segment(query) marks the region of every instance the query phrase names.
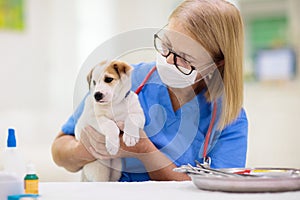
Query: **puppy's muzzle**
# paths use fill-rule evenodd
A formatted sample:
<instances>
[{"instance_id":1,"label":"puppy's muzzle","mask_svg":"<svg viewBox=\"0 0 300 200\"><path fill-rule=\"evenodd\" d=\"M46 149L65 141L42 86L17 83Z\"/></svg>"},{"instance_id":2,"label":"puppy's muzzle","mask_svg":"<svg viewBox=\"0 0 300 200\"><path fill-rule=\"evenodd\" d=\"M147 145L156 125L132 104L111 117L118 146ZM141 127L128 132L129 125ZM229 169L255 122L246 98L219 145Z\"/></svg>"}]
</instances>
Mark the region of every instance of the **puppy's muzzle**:
<instances>
[{"instance_id":1,"label":"puppy's muzzle","mask_svg":"<svg viewBox=\"0 0 300 200\"><path fill-rule=\"evenodd\" d=\"M103 98L103 93L99 92L96 92L94 95L95 100L98 102L102 100Z\"/></svg>"}]
</instances>

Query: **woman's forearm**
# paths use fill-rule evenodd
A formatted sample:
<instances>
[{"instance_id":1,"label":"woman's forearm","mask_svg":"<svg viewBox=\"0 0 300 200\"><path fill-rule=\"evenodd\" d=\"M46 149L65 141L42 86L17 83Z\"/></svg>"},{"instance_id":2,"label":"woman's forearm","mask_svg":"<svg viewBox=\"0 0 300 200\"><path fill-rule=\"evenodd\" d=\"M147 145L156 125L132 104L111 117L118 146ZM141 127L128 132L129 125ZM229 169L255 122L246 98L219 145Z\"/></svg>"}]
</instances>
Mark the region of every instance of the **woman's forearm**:
<instances>
[{"instance_id":1,"label":"woman's forearm","mask_svg":"<svg viewBox=\"0 0 300 200\"><path fill-rule=\"evenodd\" d=\"M80 142L76 140L74 136L64 134L61 131L55 139L52 145L52 156L55 163L59 166L63 167L69 171L72 172L76 172L80 170L84 165L96 159L85 149L85 148Z\"/></svg>"},{"instance_id":2,"label":"woman's forearm","mask_svg":"<svg viewBox=\"0 0 300 200\"><path fill-rule=\"evenodd\" d=\"M138 157L143 163L146 169L147 170L151 180L166 181L179 181L190 180L190 177L187 175L182 173L174 172L173 169L177 166L161 152L158 150L150 140L146 140L148 141L144 141L145 153L140 154Z\"/></svg>"},{"instance_id":3,"label":"woman's forearm","mask_svg":"<svg viewBox=\"0 0 300 200\"><path fill-rule=\"evenodd\" d=\"M126 153L133 152L128 155L134 155L133 157L140 159L143 163L149 175L151 180L165 181L170 180L180 181L185 180L191 180L186 174L174 172L173 169L177 166L161 152L154 145L147 137L143 137L137 145L133 147L127 147L123 144L124 149ZM75 139L75 136L67 135L61 132L55 139L52 145L52 156L55 163L59 166L63 167L69 171L74 172L78 171L86 164L95 160L95 157L90 154L87 150L82 143ZM144 135L146 134L142 131Z\"/></svg>"}]
</instances>

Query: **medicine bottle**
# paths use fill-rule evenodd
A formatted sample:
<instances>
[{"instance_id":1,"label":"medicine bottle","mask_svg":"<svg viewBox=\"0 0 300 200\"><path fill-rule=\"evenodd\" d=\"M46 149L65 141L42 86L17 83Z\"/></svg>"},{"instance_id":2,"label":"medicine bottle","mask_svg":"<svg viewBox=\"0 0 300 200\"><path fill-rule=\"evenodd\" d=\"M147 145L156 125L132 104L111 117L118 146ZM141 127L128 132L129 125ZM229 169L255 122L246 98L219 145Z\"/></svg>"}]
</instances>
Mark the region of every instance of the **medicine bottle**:
<instances>
[{"instance_id":1,"label":"medicine bottle","mask_svg":"<svg viewBox=\"0 0 300 200\"><path fill-rule=\"evenodd\" d=\"M39 179L37 175L36 174L35 166L31 163L26 166L26 170L27 172L24 178L24 185L25 193L28 194L38 194L39 192L38 187L39 189Z\"/></svg>"},{"instance_id":2,"label":"medicine bottle","mask_svg":"<svg viewBox=\"0 0 300 200\"><path fill-rule=\"evenodd\" d=\"M9 173L13 173L21 180L23 179L25 172L25 167L23 157L21 153L17 147L17 145L15 131L13 128L9 128L8 130L7 145L6 149L5 149L3 157L4 157L4 164L3 162L4 167L4 171Z\"/></svg>"}]
</instances>

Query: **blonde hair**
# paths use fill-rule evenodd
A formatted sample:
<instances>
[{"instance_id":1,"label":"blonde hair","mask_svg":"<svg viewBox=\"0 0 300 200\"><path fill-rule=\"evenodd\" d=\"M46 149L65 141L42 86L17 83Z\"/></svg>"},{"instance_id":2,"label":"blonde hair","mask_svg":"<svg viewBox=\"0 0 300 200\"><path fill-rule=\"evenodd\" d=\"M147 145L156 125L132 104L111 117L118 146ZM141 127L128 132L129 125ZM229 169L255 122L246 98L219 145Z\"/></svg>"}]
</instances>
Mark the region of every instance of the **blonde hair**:
<instances>
[{"instance_id":1,"label":"blonde hair","mask_svg":"<svg viewBox=\"0 0 300 200\"><path fill-rule=\"evenodd\" d=\"M239 10L232 4L224 0L185 0L174 10L169 19L180 23L190 36L200 43L210 54L217 65L220 61L224 60L224 66L215 71L220 74L221 73L223 83L216 82L216 74L215 72L209 84L211 89L206 93L207 100L211 102L222 96L222 107L220 120L218 125L218 129L222 129L236 119L240 112L243 102L243 60L244 38L243 25Z\"/></svg>"}]
</instances>

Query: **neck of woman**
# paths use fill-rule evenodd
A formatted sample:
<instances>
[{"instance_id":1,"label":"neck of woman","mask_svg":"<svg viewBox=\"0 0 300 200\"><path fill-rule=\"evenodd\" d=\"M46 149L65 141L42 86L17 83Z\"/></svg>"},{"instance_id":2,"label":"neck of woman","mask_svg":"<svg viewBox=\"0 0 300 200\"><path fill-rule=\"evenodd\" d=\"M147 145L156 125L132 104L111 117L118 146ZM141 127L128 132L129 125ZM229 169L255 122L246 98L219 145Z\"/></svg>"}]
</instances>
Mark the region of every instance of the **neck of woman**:
<instances>
[{"instance_id":1,"label":"neck of woman","mask_svg":"<svg viewBox=\"0 0 300 200\"><path fill-rule=\"evenodd\" d=\"M191 86L189 86L185 88L172 88L168 87L168 90L171 101L172 102L173 110L176 111L180 108L186 103L190 101L204 89L206 88L206 85L204 80L203 80L201 81L200 81Z\"/></svg>"}]
</instances>

